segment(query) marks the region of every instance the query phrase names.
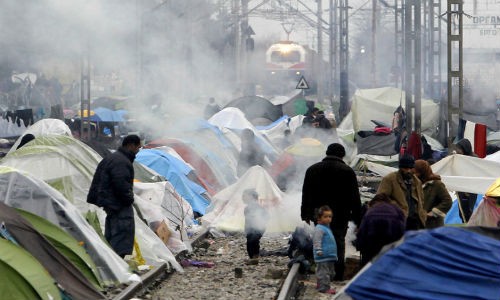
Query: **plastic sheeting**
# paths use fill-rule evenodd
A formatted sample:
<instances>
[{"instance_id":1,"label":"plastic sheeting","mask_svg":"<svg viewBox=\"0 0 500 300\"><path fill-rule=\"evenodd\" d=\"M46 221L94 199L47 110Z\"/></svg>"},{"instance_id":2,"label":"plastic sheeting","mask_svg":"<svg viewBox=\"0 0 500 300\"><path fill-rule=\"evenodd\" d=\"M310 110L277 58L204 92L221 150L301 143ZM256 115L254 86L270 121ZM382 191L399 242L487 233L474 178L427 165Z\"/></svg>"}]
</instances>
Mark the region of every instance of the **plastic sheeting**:
<instances>
[{"instance_id":1,"label":"plastic sheeting","mask_svg":"<svg viewBox=\"0 0 500 300\"><path fill-rule=\"evenodd\" d=\"M449 191L468 192L470 193L483 194L498 177L500 173L500 163L492 161L488 161L480 158L456 154L445 157L431 166L434 173L440 175L442 181L446 186ZM382 176L384 176L398 169L371 162L364 162L368 169Z\"/></svg>"},{"instance_id":2,"label":"plastic sheeting","mask_svg":"<svg viewBox=\"0 0 500 300\"><path fill-rule=\"evenodd\" d=\"M345 292L354 299L481 299L500 299L500 254L500 241L465 229L450 227L442 227L437 229L425 231L412 231L406 234L404 243L386 253L361 273L350 283Z\"/></svg>"},{"instance_id":3,"label":"plastic sheeting","mask_svg":"<svg viewBox=\"0 0 500 300\"><path fill-rule=\"evenodd\" d=\"M165 220L171 234L166 246L174 253L178 253L184 250L191 250L191 246L188 242L186 227L193 225L193 211L191 205L179 195L175 191L172 185L167 181L154 183L134 183L134 192L137 196L135 203L139 208L144 219L150 224L154 222L160 222Z\"/></svg>"},{"instance_id":4,"label":"plastic sheeting","mask_svg":"<svg viewBox=\"0 0 500 300\"><path fill-rule=\"evenodd\" d=\"M405 92L399 89L391 87L383 87L385 88L365 89L358 89L353 96L351 108L354 133L363 130L373 130L374 126L371 120L378 120L387 123L392 123L393 113L399 105L405 106ZM433 133L439 122L439 105L432 100L428 99L421 99L421 128L423 132Z\"/></svg>"},{"instance_id":5,"label":"plastic sheeting","mask_svg":"<svg viewBox=\"0 0 500 300\"><path fill-rule=\"evenodd\" d=\"M107 284L118 282L127 282L135 276L128 271L128 266L99 236L82 216L79 212L77 208L73 205L58 192L44 182L27 174L24 174L17 170L4 166L0 166L0 199L6 204L12 207L20 208L42 217L57 225L73 236L77 241L83 241L84 246L96 264L101 276Z\"/></svg>"},{"instance_id":6,"label":"plastic sheeting","mask_svg":"<svg viewBox=\"0 0 500 300\"><path fill-rule=\"evenodd\" d=\"M105 221L106 212L86 202L88 191L94 174L101 157L87 145L71 137L65 136L42 136L41 138L37 138L23 147L7 155L0 163L5 166L10 166L29 173L35 177L44 181L62 193L64 197L77 207L82 215L91 210L96 210L103 232ZM136 216L136 238L147 264L152 265L158 265L164 262L170 262L172 266L178 270L183 270L169 249L165 246L161 240L145 223Z\"/></svg>"},{"instance_id":7,"label":"plastic sheeting","mask_svg":"<svg viewBox=\"0 0 500 300\"><path fill-rule=\"evenodd\" d=\"M479 194L483 194L498 177L500 173L500 163L479 158L455 154L446 157L431 166L434 173L441 175L442 180L445 184L448 190L466 192Z\"/></svg>"},{"instance_id":8,"label":"plastic sheeting","mask_svg":"<svg viewBox=\"0 0 500 300\"><path fill-rule=\"evenodd\" d=\"M245 117L244 113L237 108L232 107L225 108L217 113L208 120L210 124L217 126L220 128L226 128L239 131L245 129L249 129L253 131L255 135L256 141L269 158L271 161L278 157L279 151L267 140L265 136L258 131ZM235 145L238 149L240 151L241 146Z\"/></svg>"},{"instance_id":9,"label":"plastic sheeting","mask_svg":"<svg viewBox=\"0 0 500 300\"><path fill-rule=\"evenodd\" d=\"M10 122L6 119L0 118L0 138L14 137L22 135L27 129L27 128L22 122L20 126L13 122Z\"/></svg>"},{"instance_id":10,"label":"plastic sheeting","mask_svg":"<svg viewBox=\"0 0 500 300\"><path fill-rule=\"evenodd\" d=\"M225 231L231 231L242 232L244 229L244 211L245 205L242 199L243 192L247 189L255 189L259 196L259 202L269 213L268 219L261 221L267 223L266 232L291 232L301 223L300 214L300 197L290 198L285 198L285 194L278 188L269 174L261 166L253 166L247 170L237 182L216 194L212 200L212 204L207 210L207 214L202 217L202 226L214 228Z\"/></svg>"},{"instance_id":11,"label":"plastic sheeting","mask_svg":"<svg viewBox=\"0 0 500 300\"><path fill-rule=\"evenodd\" d=\"M209 201L202 195L206 195L206 191L203 187L187 178L188 174L193 171L187 164L171 155L156 149L143 149L136 155L136 160L157 172L168 179L178 193L191 204L193 211L197 212L201 214L205 214L206 207L209 205Z\"/></svg>"},{"instance_id":12,"label":"plastic sheeting","mask_svg":"<svg viewBox=\"0 0 500 300\"><path fill-rule=\"evenodd\" d=\"M41 136L50 135L61 135L72 136L70 128L62 121L58 119L52 119L48 118L44 119L38 121L29 127L24 131L23 136L19 137L9 151L9 153L15 151L21 140L24 135L29 133L32 134L37 138Z\"/></svg>"},{"instance_id":13,"label":"plastic sheeting","mask_svg":"<svg viewBox=\"0 0 500 300\"><path fill-rule=\"evenodd\" d=\"M495 227L499 227L500 223L500 207L497 207L494 199L492 198L486 197L482 199L470 218L467 224L469 226L478 226Z\"/></svg>"}]
</instances>

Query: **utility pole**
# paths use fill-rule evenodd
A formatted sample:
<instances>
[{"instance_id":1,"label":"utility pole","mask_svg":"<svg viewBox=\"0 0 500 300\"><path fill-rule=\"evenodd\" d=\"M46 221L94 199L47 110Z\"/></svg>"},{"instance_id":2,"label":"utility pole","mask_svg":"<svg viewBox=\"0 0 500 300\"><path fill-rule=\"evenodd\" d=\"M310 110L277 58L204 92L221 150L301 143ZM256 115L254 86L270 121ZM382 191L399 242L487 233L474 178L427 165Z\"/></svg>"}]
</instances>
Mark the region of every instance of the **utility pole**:
<instances>
[{"instance_id":1,"label":"utility pole","mask_svg":"<svg viewBox=\"0 0 500 300\"><path fill-rule=\"evenodd\" d=\"M395 14L395 60L395 64L392 69L392 73L394 77L395 84L393 85L397 88L402 88L402 84L404 81L404 60L403 56L404 50L404 36L404 23L405 19L404 14L404 0L394 0Z\"/></svg>"},{"instance_id":2,"label":"utility pole","mask_svg":"<svg viewBox=\"0 0 500 300\"><path fill-rule=\"evenodd\" d=\"M248 32L248 0L241 0L241 12L240 35L240 40L241 46L240 44L241 54L240 58L241 60L241 80L243 88L242 89L245 97L251 94L255 94L255 92L250 90L250 85L248 81L247 71L248 69L248 59L247 38L249 37Z\"/></svg>"},{"instance_id":3,"label":"utility pole","mask_svg":"<svg viewBox=\"0 0 500 300\"><path fill-rule=\"evenodd\" d=\"M339 63L340 85L340 96L339 119L339 125L342 120L348 113L350 109L349 104L349 96L348 61L349 56L348 45L348 0L339 0Z\"/></svg>"},{"instance_id":4,"label":"utility pole","mask_svg":"<svg viewBox=\"0 0 500 300\"><path fill-rule=\"evenodd\" d=\"M462 122L463 116L463 38L463 0L447 0L447 54L448 84L447 88L448 92L447 129L448 150L454 141L452 139L458 134L452 127L453 116L458 116L459 122ZM458 112L453 103L453 84L458 85ZM453 26L454 22L453 18L458 19L458 26ZM458 62L452 59L458 57ZM458 53L453 52L454 48Z\"/></svg>"},{"instance_id":5,"label":"utility pole","mask_svg":"<svg viewBox=\"0 0 500 300\"><path fill-rule=\"evenodd\" d=\"M337 81L336 75L337 55L337 49L336 51L337 43L337 33L336 35L337 29L336 19L337 9L337 0L330 0L329 3L330 8L329 11L329 18L330 22L329 29L329 60L330 64L329 73L329 95L332 107L333 107L333 101L335 97L336 93Z\"/></svg>"},{"instance_id":6,"label":"utility pole","mask_svg":"<svg viewBox=\"0 0 500 300\"><path fill-rule=\"evenodd\" d=\"M406 117L406 123L408 134L414 131L419 135L421 131L421 4L420 0L406 0L404 12L405 14L405 65L404 69L405 73L404 87L405 93Z\"/></svg>"},{"instance_id":7,"label":"utility pole","mask_svg":"<svg viewBox=\"0 0 500 300\"><path fill-rule=\"evenodd\" d=\"M316 79L317 89L317 102L322 103L324 98L323 93L323 83L324 79L323 68L323 47L322 42L323 44L322 33L322 0L317 0L317 46L318 58L316 61L316 75L317 81Z\"/></svg>"},{"instance_id":8,"label":"utility pole","mask_svg":"<svg viewBox=\"0 0 500 300\"><path fill-rule=\"evenodd\" d=\"M241 38L240 15L240 0L233 0L232 5L233 3L232 10L234 34L234 50L235 68L236 86L240 88L242 87L241 72Z\"/></svg>"},{"instance_id":9,"label":"utility pole","mask_svg":"<svg viewBox=\"0 0 500 300\"><path fill-rule=\"evenodd\" d=\"M427 96L433 99L439 99L440 97L442 76L441 67L441 45L442 41L441 34L441 22L439 16L441 16L441 0L424 0L424 27L425 31L424 56L423 54L424 62L423 66L424 70L424 90Z\"/></svg>"},{"instance_id":10,"label":"utility pole","mask_svg":"<svg viewBox=\"0 0 500 300\"><path fill-rule=\"evenodd\" d=\"M90 76L90 50L89 41L87 41L86 49L82 51L81 58L81 80L80 84L81 106L81 114L80 135L80 139L90 141L91 137L90 117L91 111L90 98L91 100L90 91L90 87L91 83Z\"/></svg>"},{"instance_id":11,"label":"utility pole","mask_svg":"<svg viewBox=\"0 0 500 300\"><path fill-rule=\"evenodd\" d=\"M372 88L376 87L377 83L376 78L376 48L377 20L377 4L378 0L372 0L372 39L371 44L372 42L371 49L371 66L372 84Z\"/></svg>"}]
</instances>

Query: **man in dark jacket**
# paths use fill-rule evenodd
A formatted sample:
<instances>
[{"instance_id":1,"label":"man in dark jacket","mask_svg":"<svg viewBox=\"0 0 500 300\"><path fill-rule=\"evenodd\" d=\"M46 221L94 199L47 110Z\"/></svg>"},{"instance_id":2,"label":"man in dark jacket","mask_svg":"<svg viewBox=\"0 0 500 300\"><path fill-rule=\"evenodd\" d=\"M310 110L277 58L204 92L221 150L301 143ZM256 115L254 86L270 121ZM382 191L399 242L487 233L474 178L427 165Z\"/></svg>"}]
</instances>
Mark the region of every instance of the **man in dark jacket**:
<instances>
[{"instance_id":1,"label":"man in dark jacket","mask_svg":"<svg viewBox=\"0 0 500 300\"><path fill-rule=\"evenodd\" d=\"M134 214L132 205L134 201L133 187L134 173L133 162L141 146L140 138L136 135L130 135L125 137L120 148L115 152L107 156L99 163L95 172L87 198L87 202L103 207L107 215L105 222L105 237L115 252L123 258L127 255L132 253L135 233Z\"/></svg>"},{"instance_id":2,"label":"man in dark jacket","mask_svg":"<svg viewBox=\"0 0 500 300\"><path fill-rule=\"evenodd\" d=\"M345 236L347 232L349 219L352 219L358 227L360 223L361 213L361 203L357 180L355 173L342 159L346 154L343 145L334 143L328 146L326 153L327 156L321 161L309 167L306 172L303 185L302 194L301 219L307 222L315 221L315 210L324 205L327 205L332 208L333 218L330 227L335 237L337 248L337 252L338 260L335 264L335 280L343 280L345 265Z\"/></svg>"}]
</instances>

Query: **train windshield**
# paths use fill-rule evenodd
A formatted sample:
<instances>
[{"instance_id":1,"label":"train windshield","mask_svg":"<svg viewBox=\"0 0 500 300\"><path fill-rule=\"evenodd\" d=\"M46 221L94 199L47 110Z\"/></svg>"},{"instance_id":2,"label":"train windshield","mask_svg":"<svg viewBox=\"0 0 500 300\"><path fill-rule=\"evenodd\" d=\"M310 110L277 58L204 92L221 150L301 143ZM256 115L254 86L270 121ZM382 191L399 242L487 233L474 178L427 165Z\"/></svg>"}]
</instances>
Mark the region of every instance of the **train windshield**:
<instances>
[{"instance_id":1,"label":"train windshield","mask_svg":"<svg viewBox=\"0 0 500 300\"><path fill-rule=\"evenodd\" d=\"M271 62L276 63L282 63L284 62L289 63L300 62L300 52L298 51L291 51L287 52L277 51L273 51L271 54Z\"/></svg>"}]
</instances>

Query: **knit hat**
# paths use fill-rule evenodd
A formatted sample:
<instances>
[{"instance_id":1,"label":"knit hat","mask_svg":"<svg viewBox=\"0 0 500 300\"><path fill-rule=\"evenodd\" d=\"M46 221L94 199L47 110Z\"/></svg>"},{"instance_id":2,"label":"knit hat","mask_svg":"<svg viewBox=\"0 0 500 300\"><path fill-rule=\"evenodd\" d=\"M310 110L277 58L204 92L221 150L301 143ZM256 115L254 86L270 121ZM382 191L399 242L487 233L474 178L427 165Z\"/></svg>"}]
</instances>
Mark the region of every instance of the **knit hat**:
<instances>
[{"instance_id":1,"label":"knit hat","mask_svg":"<svg viewBox=\"0 0 500 300\"><path fill-rule=\"evenodd\" d=\"M345 149L341 144L337 143L333 143L328 146L326 151L326 155L330 155L342 158L346 155Z\"/></svg>"},{"instance_id":2,"label":"knit hat","mask_svg":"<svg viewBox=\"0 0 500 300\"><path fill-rule=\"evenodd\" d=\"M399 160L399 168L414 168L415 162L415 160L413 156L409 154L404 154Z\"/></svg>"}]
</instances>

